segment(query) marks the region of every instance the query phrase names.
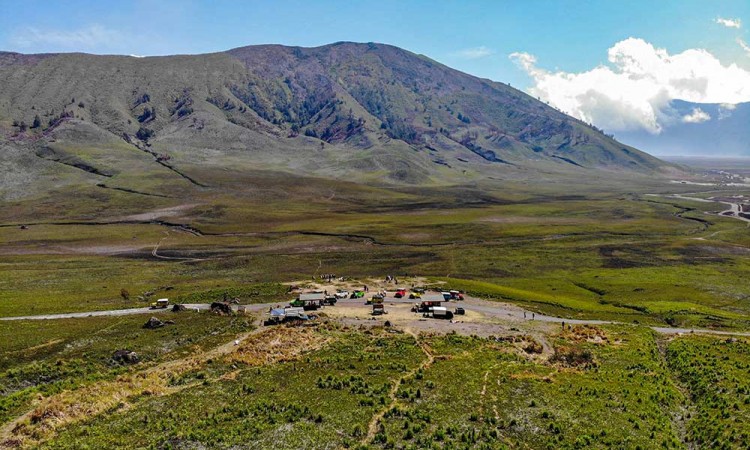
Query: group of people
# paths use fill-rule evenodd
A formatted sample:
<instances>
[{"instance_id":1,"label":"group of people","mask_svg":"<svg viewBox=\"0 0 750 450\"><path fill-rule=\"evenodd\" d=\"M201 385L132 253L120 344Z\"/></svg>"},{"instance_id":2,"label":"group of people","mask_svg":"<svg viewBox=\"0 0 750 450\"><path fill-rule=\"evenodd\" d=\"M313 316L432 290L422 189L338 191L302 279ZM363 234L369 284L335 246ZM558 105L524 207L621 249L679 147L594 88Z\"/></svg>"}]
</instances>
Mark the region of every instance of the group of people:
<instances>
[{"instance_id":1,"label":"group of people","mask_svg":"<svg viewBox=\"0 0 750 450\"><path fill-rule=\"evenodd\" d=\"M387 283L391 283L398 284L398 280L396 277L389 275L387 275L385 279L386 284Z\"/></svg>"},{"instance_id":2,"label":"group of people","mask_svg":"<svg viewBox=\"0 0 750 450\"><path fill-rule=\"evenodd\" d=\"M321 281L331 282L336 280L336 275L334 274L324 274L320 276ZM313 276L313 281L315 278L315 276Z\"/></svg>"}]
</instances>

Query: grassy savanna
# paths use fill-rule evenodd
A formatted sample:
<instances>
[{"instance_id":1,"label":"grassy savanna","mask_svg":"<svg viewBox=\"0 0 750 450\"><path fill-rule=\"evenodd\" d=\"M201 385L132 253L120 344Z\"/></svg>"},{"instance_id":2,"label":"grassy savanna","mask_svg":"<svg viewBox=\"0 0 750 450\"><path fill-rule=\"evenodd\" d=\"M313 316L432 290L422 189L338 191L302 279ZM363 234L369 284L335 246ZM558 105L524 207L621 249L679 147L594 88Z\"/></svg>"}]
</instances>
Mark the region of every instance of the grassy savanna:
<instances>
[{"instance_id":1,"label":"grassy savanna","mask_svg":"<svg viewBox=\"0 0 750 450\"><path fill-rule=\"evenodd\" d=\"M663 354L652 331L632 326L578 326L567 332L550 334L544 346L528 335L512 340L455 335L415 335L385 332L381 327L355 329L327 321L315 328L271 328L252 334L239 344L203 357L164 353L165 363L150 362L119 369L117 379L103 377L100 390L93 392L86 382L70 383L65 391L51 391L35 404L37 413L20 420L13 435L23 445L34 443L46 448L162 447L194 447L233 448L251 445L293 448L687 448L690 443L730 448L742 446L745 422L742 418L746 393L742 372L750 362L740 340L729 343L714 338L685 337L660 345L669 347ZM131 379L155 372L164 373L163 381L137 387L150 392L124 394L112 405L99 398L111 383L133 390ZM74 414L70 401L80 395L95 402L86 418ZM700 420L721 423L720 438L708 436ZM243 333L243 327L231 328L234 318L212 317L212 321L224 321L227 332ZM175 315L178 324L199 319L197 315ZM711 362L721 360L730 370L715 372ZM703 359L693 360L684 351L701 354ZM49 358L63 359L67 355L56 353ZM710 407L729 412L711 414ZM734 346L730 355L724 356L727 346ZM169 330L152 338L164 339ZM716 388L705 383L721 380Z\"/></svg>"},{"instance_id":2,"label":"grassy savanna","mask_svg":"<svg viewBox=\"0 0 750 450\"><path fill-rule=\"evenodd\" d=\"M400 400L387 414L374 443L387 448L394 445L420 449L435 443L440 447L469 448L644 448L679 448L681 444L670 413L683 399L671 380L650 333L627 328L581 329L553 337L553 355L543 364L531 357L532 353L509 344L468 337L452 336L427 339L436 362L403 383L399 391ZM584 337L592 331L603 340L595 342Z\"/></svg>"},{"instance_id":3,"label":"grassy savanna","mask_svg":"<svg viewBox=\"0 0 750 450\"><path fill-rule=\"evenodd\" d=\"M0 323L3 335L3 416L5 444L59 448L241 446L249 442L286 448L355 447L532 448L683 448L693 442L731 443L747 431L731 416L721 419L721 430L698 423L718 401L690 379L703 376L676 355L693 351L703 338L684 337L668 343L643 325L712 327L727 330L747 330L747 292L738 281L749 275L744 222L701 213L722 206L633 194L614 195L596 191L563 196L519 191L510 196L473 189L411 190L304 181L290 177L226 194L211 188L189 188L190 194L168 199L93 187L78 194L100 200L88 203L61 193L48 203L48 213L32 221L42 202L17 201L0 229L2 237L0 311L7 316L144 306L143 293L187 303L204 303L230 296L247 303L283 303L290 298L284 284L329 272L359 278L410 274L487 299L515 303L536 312L573 318L602 319L632 324L568 330L540 325L526 336L498 340L457 335L439 336L362 330L331 321L314 328L252 331L251 318L232 318L190 313L170 315L177 323L154 331L139 328L148 316ZM126 347L138 352L143 361L129 367L110 362L113 350ZM708 362L722 357L723 347L699 348ZM748 364L746 354L732 354L737 367ZM95 208L96 202L111 201L113 210ZM154 202L138 206L135 196ZM735 386L740 401L746 388Z\"/></svg>"},{"instance_id":4,"label":"grassy savanna","mask_svg":"<svg viewBox=\"0 0 750 450\"><path fill-rule=\"evenodd\" d=\"M331 325L317 329L272 328L250 337L226 353L201 358L189 357L191 364L185 365L180 360L155 366L156 371L163 366L165 386L153 385L151 395L137 392L108 408L106 414L92 414L87 417L71 417L67 424L84 426L60 427L30 418L16 434L20 439L42 441L56 437L47 443L55 448L113 446L137 447L205 442L212 446L229 446L252 440L292 448L307 442L306 446L317 447L355 441L342 436L367 426L370 417L389 402L389 392L402 373L418 364L423 354L411 336L393 335L382 332L356 332ZM38 410L45 408L53 414L69 411L67 400L76 394L76 390L49 398ZM139 373L154 371L137 366L132 376L139 379ZM277 434L279 426L287 430L282 437ZM44 439L34 437L41 428ZM81 386L80 391L93 395Z\"/></svg>"},{"instance_id":5,"label":"grassy savanna","mask_svg":"<svg viewBox=\"0 0 750 450\"><path fill-rule=\"evenodd\" d=\"M154 330L140 329L148 317L140 316L110 317L71 319L60 322L38 321L0 322L0 390L3 394L0 403L0 423L4 426L13 418L25 412L43 398L113 380L133 372L129 366L113 361L114 350L136 350L140 361L139 370L161 363L208 350L251 328L247 318L228 319L207 314L186 313L182 316L174 318L176 324Z\"/></svg>"},{"instance_id":6,"label":"grassy savanna","mask_svg":"<svg viewBox=\"0 0 750 450\"><path fill-rule=\"evenodd\" d=\"M0 228L3 272L0 311L7 315L88 310L138 306L137 295L169 287L174 298L208 290L242 289L255 283L300 281L324 272L359 277L409 273L441 279L479 295L520 303L538 311L573 317L602 318L641 323L723 327L746 327L747 293L737 281L749 275L744 222L705 214L703 210L722 210L722 205L631 193L637 189L624 183L619 187L630 194L610 195L594 185L572 187L563 195L555 195L548 184L531 187L514 185L513 193L493 187L400 188L394 189L260 172L242 175L207 169L196 175L212 187L191 186L183 191L154 187L152 193L167 194L176 198L154 197L92 186L69 196L64 190L41 199L10 202L2 212L6 226ZM132 295L128 302L118 295L123 287ZM667 187L649 186L650 191L663 191Z\"/></svg>"},{"instance_id":7,"label":"grassy savanna","mask_svg":"<svg viewBox=\"0 0 750 450\"><path fill-rule=\"evenodd\" d=\"M746 445L750 437L750 378L748 374L750 370L750 342L746 339L705 337L695 338L682 337L671 341L667 348L667 355L670 367L676 373L679 380L691 394L694 406L685 412L687 440L694 445L709 448L734 448Z\"/></svg>"}]
</instances>

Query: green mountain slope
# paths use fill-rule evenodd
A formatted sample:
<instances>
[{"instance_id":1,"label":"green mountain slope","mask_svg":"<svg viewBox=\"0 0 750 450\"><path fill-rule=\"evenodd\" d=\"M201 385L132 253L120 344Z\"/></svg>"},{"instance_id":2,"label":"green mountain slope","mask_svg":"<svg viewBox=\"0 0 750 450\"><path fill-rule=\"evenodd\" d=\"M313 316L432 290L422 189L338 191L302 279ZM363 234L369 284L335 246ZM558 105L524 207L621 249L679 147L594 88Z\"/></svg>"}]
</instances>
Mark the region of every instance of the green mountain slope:
<instances>
[{"instance_id":1,"label":"green mountain slope","mask_svg":"<svg viewBox=\"0 0 750 450\"><path fill-rule=\"evenodd\" d=\"M42 176L50 171L49 160L87 172L95 178L121 176L137 184L138 175L149 172L131 161L134 151L176 177L201 184L194 169L209 167L284 171L361 181L406 184L460 184L493 177L528 178L530 173L591 173L593 169L630 174L651 174L675 170L670 165L609 138L602 133L506 85L470 76L408 51L382 44L337 43L313 49L272 45L244 47L216 54L140 58L81 54L33 55L0 52L0 140L5 168L19 167L23 158L27 173ZM74 164L59 153L76 152ZM64 141L68 150L49 150ZM22 183L5 176L4 185ZM105 158L110 172L99 168Z\"/></svg>"}]
</instances>

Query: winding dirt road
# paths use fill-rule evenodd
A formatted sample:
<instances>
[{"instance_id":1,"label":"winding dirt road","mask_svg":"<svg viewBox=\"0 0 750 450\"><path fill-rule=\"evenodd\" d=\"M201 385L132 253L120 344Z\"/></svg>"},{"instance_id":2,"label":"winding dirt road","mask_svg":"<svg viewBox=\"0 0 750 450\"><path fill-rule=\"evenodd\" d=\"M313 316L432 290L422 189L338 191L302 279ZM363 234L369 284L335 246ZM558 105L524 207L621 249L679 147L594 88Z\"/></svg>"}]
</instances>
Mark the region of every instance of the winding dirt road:
<instances>
[{"instance_id":1,"label":"winding dirt road","mask_svg":"<svg viewBox=\"0 0 750 450\"><path fill-rule=\"evenodd\" d=\"M645 194L652 197L658 197L684 200L705 203L715 203L727 205L728 209L720 211L717 213L704 212L704 214L731 218L745 222L750 224L750 219L741 216L741 204L723 201L715 199L708 199L697 197L693 197L682 194ZM713 191L707 191L703 192L699 192L689 193L689 195L695 195L705 193L715 192Z\"/></svg>"}]
</instances>

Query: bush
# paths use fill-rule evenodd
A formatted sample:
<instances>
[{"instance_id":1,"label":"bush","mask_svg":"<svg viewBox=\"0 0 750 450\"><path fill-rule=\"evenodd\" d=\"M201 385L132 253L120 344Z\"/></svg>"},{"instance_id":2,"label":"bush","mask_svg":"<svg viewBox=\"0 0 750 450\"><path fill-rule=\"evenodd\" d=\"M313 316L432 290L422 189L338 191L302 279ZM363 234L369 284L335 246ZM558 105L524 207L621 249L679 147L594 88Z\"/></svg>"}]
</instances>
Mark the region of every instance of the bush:
<instances>
[{"instance_id":1,"label":"bush","mask_svg":"<svg viewBox=\"0 0 750 450\"><path fill-rule=\"evenodd\" d=\"M141 140L145 142L149 139L155 135L154 131L150 129L144 127L140 127L136 134L136 137Z\"/></svg>"},{"instance_id":2,"label":"bush","mask_svg":"<svg viewBox=\"0 0 750 450\"><path fill-rule=\"evenodd\" d=\"M193 113L193 108L186 106L184 106L177 111L177 115L181 118L189 115Z\"/></svg>"},{"instance_id":3,"label":"bush","mask_svg":"<svg viewBox=\"0 0 750 450\"><path fill-rule=\"evenodd\" d=\"M550 360L552 362L561 364L568 367L595 367L596 365L593 354L590 350L576 347L562 347L555 349L555 353Z\"/></svg>"}]
</instances>

